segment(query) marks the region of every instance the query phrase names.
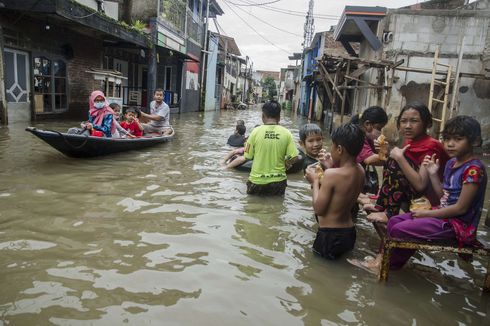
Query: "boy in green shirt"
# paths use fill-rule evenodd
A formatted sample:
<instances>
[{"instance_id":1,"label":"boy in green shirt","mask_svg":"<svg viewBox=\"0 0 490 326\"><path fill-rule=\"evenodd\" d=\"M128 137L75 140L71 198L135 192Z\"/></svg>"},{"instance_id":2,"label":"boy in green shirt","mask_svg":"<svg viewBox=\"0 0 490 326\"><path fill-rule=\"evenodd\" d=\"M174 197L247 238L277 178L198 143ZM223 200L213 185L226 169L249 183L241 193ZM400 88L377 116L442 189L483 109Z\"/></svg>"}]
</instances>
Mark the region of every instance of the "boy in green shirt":
<instances>
[{"instance_id":1,"label":"boy in green shirt","mask_svg":"<svg viewBox=\"0 0 490 326\"><path fill-rule=\"evenodd\" d=\"M254 129L250 135L245 145L244 157L248 160L254 159L247 184L247 193L259 195L284 195L287 184L286 167L294 163L298 155L298 151L290 131L278 124L280 119L281 107L277 101L269 101L262 106L262 120L264 124Z\"/></svg>"}]
</instances>

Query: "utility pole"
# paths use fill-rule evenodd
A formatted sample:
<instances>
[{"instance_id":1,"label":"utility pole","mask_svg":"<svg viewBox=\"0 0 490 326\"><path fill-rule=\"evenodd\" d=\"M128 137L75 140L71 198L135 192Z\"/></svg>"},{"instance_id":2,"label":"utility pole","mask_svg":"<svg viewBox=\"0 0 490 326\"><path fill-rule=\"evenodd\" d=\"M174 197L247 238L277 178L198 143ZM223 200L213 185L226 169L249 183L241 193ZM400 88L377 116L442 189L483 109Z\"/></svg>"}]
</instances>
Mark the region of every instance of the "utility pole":
<instances>
[{"instance_id":1,"label":"utility pole","mask_svg":"<svg viewBox=\"0 0 490 326\"><path fill-rule=\"evenodd\" d=\"M303 77L303 72L305 65L305 51L311 44L312 38L313 40L314 28L314 23L313 14L314 4L314 0L310 0L309 3L309 8L306 17L304 27L304 32L303 47L302 56L301 73L301 77ZM306 88L306 82L302 81L300 89L304 89L305 86ZM298 109L301 111L298 104Z\"/></svg>"},{"instance_id":2,"label":"utility pole","mask_svg":"<svg viewBox=\"0 0 490 326\"><path fill-rule=\"evenodd\" d=\"M310 44L313 38L314 30L314 20L313 16L314 4L314 0L310 0L309 3L309 7L306 18L304 26L304 35L303 50L310 46Z\"/></svg>"},{"instance_id":3,"label":"utility pole","mask_svg":"<svg viewBox=\"0 0 490 326\"><path fill-rule=\"evenodd\" d=\"M247 81L248 73L247 75L248 63L249 58L250 57L246 56L245 74L244 75L244 85L242 95L242 101L245 102L249 102L247 101L248 99L247 85Z\"/></svg>"},{"instance_id":4,"label":"utility pole","mask_svg":"<svg viewBox=\"0 0 490 326\"><path fill-rule=\"evenodd\" d=\"M201 99L200 103L201 105L204 101L202 99L205 95L205 88L204 84L205 74L206 62L208 50L207 48L208 46L208 35L209 7L209 0L207 0L206 10L206 14L205 31L203 45L202 53L201 72L201 84L200 82L201 88L200 87L201 95ZM204 110L204 108L201 109Z\"/></svg>"}]
</instances>

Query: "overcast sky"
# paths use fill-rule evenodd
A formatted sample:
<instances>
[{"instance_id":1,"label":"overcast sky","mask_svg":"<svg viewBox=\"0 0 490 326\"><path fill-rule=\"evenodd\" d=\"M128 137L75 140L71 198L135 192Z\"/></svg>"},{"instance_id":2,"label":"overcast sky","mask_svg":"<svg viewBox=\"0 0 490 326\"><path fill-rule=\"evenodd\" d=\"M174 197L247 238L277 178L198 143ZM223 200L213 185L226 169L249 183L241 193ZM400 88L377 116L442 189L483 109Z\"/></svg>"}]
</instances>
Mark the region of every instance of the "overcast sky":
<instances>
[{"instance_id":1,"label":"overcast sky","mask_svg":"<svg viewBox=\"0 0 490 326\"><path fill-rule=\"evenodd\" d=\"M308 10L309 0L217 0L224 12L223 16L218 16L217 21L222 34L234 38L243 56L248 55L253 62L254 70L267 70L278 71L282 68L295 62L288 60L288 56L295 52L301 52L303 40L305 17ZM397 8L425 1L419 0L316 0L314 4L314 33L329 30L331 25L336 25L346 5L371 6L381 6L389 8ZM216 31L214 23L210 20L210 30ZM253 4L267 4L259 6Z\"/></svg>"}]
</instances>

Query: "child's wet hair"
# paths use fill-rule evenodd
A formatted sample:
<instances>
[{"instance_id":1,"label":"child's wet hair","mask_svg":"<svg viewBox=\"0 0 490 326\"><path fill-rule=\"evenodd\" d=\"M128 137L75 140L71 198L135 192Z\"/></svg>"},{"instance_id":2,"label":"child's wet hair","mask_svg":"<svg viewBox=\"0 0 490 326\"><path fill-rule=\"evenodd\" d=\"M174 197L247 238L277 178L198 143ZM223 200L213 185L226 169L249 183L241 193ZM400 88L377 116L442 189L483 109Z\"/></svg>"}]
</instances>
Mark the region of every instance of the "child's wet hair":
<instances>
[{"instance_id":1,"label":"child's wet hair","mask_svg":"<svg viewBox=\"0 0 490 326\"><path fill-rule=\"evenodd\" d=\"M315 135L319 135L323 137L323 132L319 126L315 124L309 123L310 124L306 124L300 129L299 134L300 140L301 142L305 142L305 141L308 136Z\"/></svg>"},{"instance_id":2,"label":"child's wet hair","mask_svg":"<svg viewBox=\"0 0 490 326\"><path fill-rule=\"evenodd\" d=\"M109 104L109 107L113 110L115 110L118 106L120 109L120 105L117 103L113 102Z\"/></svg>"},{"instance_id":3,"label":"child's wet hair","mask_svg":"<svg viewBox=\"0 0 490 326\"><path fill-rule=\"evenodd\" d=\"M360 126L352 123L346 123L333 130L331 136L332 142L343 147L351 156L355 157L359 154L363 147L365 135Z\"/></svg>"},{"instance_id":4,"label":"child's wet hair","mask_svg":"<svg viewBox=\"0 0 490 326\"><path fill-rule=\"evenodd\" d=\"M455 136L466 137L472 146L481 146L482 139L481 136L481 127L478 121L472 117L464 115L460 115L452 118L446 122L442 135L443 139L447 139L451 136Z\"/></svg>"},{"instance_id":5,"label":"child's wet hair","mask_svg":"<svg viewBox=\"0 0 490 326\"><path fill-rule=\"evenodd\" d=\"M362 114L357 115L353 116L350 122L356 124L361 124L367 121L368 121L373 124L381 124L386 125L388 121L388 117L385 111L382 107L376 106L372 106L364 110Z\"/></svg>"},{"instance_id":6,"label":"child's wet hair","mask_svg":"<svg viewBox=\"0 0 490 326\"><path fill-rule=\"evenodd\" d=\"M237 119L236 125L243 125L244 127L245 123L244 120L240 120L242 119L238 120Z\"/></svg>"},{"instance_id":7,"label":"child's wet hair","mask_svg":"<svg viewBox=\"0 0 490 326\"><path fill-rule=\"evenodd\" d=\"M246 128L244 125L237 125L236 128L236 132L241 135L243 136L244 134L245 136Z\"/></svg>"},{"instance_id":8,"label":"child's wet hair","mask_svg":"<svg viewBox=\"0 0 490 326\"><path fill-rule=\"evenodd\" d=\"M271 118L280 119L281 107L281 106L277 101L273 100L272 100L265 103L262 108L262 112L264 113L266 117Z\"/></svg>"},{"instance_id":9,"label":"child's wet hair","mask_svg":"<svg viewBox=\"0 0 490 326\"><path fill-rule=\"evenodd\" d=\"M397 126L399 129L400 125L400 121L402 116L404 112L410 109L416 110L419 114L420 116L425 129L430 128L432 125L432 115L426 105L421 102L417 101L413 101L405 105L402 109L397 119Z\"/></svg>"}]
</instances>

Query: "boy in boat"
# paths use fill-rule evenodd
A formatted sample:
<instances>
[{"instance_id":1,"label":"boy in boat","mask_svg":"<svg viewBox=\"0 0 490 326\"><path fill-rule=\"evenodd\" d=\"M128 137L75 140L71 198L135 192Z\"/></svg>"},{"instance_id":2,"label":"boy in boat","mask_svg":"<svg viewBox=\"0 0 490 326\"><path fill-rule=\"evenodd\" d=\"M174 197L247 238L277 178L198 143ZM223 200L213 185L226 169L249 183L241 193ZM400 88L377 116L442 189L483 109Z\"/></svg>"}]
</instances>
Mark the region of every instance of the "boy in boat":
<instances>
[{"instance_id":1,"label":"boy in boat","mask_svg":"<svg viewBox=\"0 0 490 326\"><path fill-rule=\"evenodd\" d=\"M125 120L120 123L121 127L128 131L132 136L137 137L141 137L143 134L143 127L139 120L136 116L136 110L133 108L128 108L124 116Z\"/></svg>"},{"instance_id":2,"label":"boy in boat","mask_svg":"<svg viewBox=\"0 0 490 326\"><path fill-rule=\"evenodd\" d=\"M245 145L244 158L253 162L247 185L247 193L259 195L284 195L287 183L286 167L291 165L297 160L298 152L293 137L290 131L279 125L281 106L277 101L272 100L264 104L262 108L262 120L264 124L254 129L250 135Z\"/></svg>"},{"instance_id":3,"label":"boy in boat","mask_svg":"<svg viewBox=\"0 0 490 326\"><path fill-rule=\"evenodd\" d=\"M332 140L331 152L329 156L335 168L329 168L324 171L321 179L314 166L309 166L306 170L305 178L311 183L313 191L313 206L319 227L313 246L313 251L322 257L329 259L336 259L344 253L353 249L356 239L356 232L351 214L352 206L357 205L356 200L364 185L364 171L361 165L356 162L356 158L363 146L364 140L364 132L356 125L348 123L341 126L333 131L331 136Z\"/></svg>"},{"instance_id":4,"label":"boy in boat","mask_svg":"<svg viewBox=\"0 0 490 326\"><path fill-rule=\"evenodd\" d=\"M150 104L150 114L140 111L141 117L151 122L145 123L143 125L144 131L143 129L144 134L152 133L156 133L164 135L168 135L172 134L172 129L169 122L170 114L170 109L168 105L163 101L164 93L162 89L159 88L154 91L154 100Z\"/></svg>"}]
</instances>

